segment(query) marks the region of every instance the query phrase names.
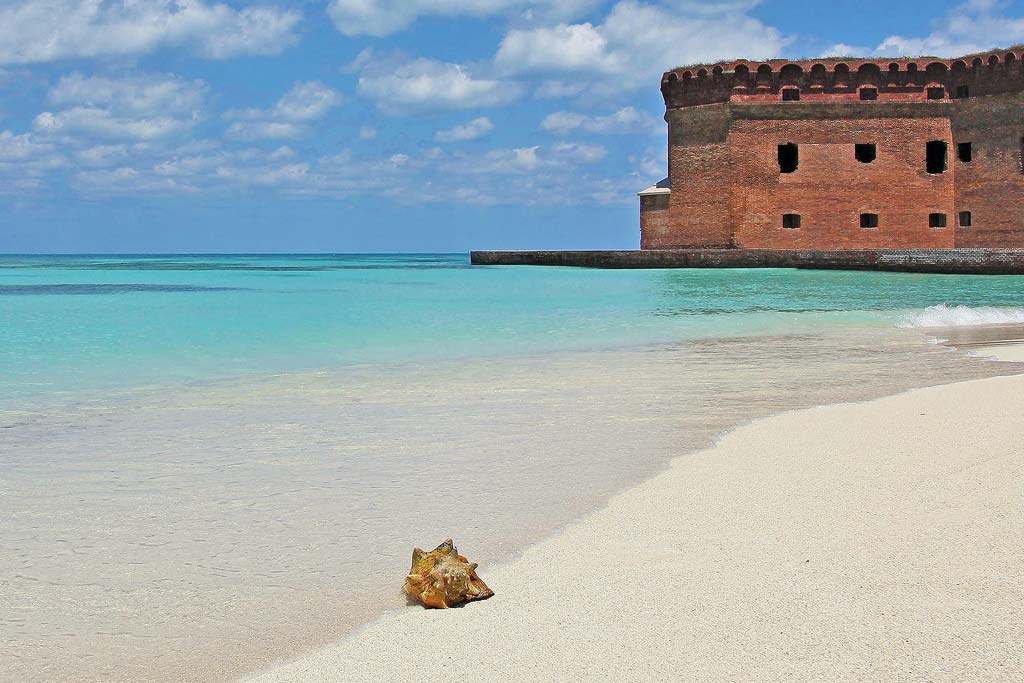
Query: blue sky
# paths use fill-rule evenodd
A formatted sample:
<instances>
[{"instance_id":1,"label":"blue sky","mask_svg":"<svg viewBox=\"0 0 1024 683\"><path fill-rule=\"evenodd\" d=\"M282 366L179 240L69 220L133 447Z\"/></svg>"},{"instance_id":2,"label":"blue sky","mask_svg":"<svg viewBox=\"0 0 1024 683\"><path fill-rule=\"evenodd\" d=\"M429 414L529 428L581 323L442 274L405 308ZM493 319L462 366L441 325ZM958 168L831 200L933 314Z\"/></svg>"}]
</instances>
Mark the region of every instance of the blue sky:
<instances>
[{"instance_id":1,"label":"blue sky","mask_svg":"<svg viewBox=\"0 0 1024 683\"><path fill-rule=\"evenodd\" d=\"M680 64L731 58L805 57L829 54L953 55L1024 42L1024 7L1015 2L851 2L639 0L251 0L1 0L0 5L0 252L148 252L463 251L474 248L636 248L639 239L636 192L665 175L665 134L658 83L662 71Z\"/></svg>"}]
</instances>

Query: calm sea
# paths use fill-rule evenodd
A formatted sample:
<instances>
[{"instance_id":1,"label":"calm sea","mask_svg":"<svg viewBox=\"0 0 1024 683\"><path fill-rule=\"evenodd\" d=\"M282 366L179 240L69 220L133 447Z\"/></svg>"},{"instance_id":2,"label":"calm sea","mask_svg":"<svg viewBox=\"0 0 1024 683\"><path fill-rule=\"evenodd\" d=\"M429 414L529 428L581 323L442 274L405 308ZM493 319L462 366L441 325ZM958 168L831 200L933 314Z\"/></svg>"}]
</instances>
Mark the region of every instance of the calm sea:
<instances>
[{"instance_id":1,"label":"calm sea","mask_svg":"<svg viewBox=\"0 0 1024 683\"><path fill-rule=\"evenodd\" d=\"M654 474L672 458L710 445L723 431L765 414L824 403L868 399L919 386L1018 371L1018 365L987 362L932 343L930 326L1024 322L1024 278L775 270L602 270L470 266L465 255L194 256L12 256L0 257L0 556L0 678L24 681L222 681L342 637L383 610L404 608L399 589L413 545L432 546L450 535L485 570L605 502L615 492Z\"/></svg>"}]
</instances>

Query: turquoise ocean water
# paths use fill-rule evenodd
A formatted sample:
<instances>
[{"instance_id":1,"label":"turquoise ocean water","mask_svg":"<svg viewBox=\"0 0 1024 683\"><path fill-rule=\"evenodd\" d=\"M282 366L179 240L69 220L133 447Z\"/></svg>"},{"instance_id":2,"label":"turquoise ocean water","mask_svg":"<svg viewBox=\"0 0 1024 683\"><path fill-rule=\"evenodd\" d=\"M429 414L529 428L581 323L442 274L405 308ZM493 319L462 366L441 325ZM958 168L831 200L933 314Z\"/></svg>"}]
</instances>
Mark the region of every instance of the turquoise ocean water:
<instances>
[{"instance_id":1,"label":"turquoise ocean water","mask_svg":"<svg viewBox=\"0 0 1024 683\"><path fill-rule=\"evenodd\" d=\"M1024 301L1024 285L1019 278L780 270L591 270L560 268L471 267L466 254L441 255L135 256L0 256L0 397L17 400L57 393L375 363L618 347L676 340L788 332L854 325L897 325L913 312L936 306L1003 309L981 312L996 321L1016 318ZM958 321L956 311L937 310L939 324Z\"/></svg>"}]
</instances>

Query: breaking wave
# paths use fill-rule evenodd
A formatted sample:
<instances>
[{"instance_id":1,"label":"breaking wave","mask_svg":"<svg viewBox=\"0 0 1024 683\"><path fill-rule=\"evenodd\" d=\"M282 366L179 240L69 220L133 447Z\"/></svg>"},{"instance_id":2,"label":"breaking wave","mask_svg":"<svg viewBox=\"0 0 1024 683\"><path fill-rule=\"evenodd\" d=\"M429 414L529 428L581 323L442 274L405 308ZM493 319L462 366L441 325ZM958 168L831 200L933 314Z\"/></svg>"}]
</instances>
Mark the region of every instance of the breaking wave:
<instances>
[{"instance_id":1,"label":"breaking wave","mask_svg":"<svg viewBox=\"0 0 1024 683\"><path fill-rule=\"evenodd\" d=\"M903 319L899 326L907 328L930 327L949 327L972 326L990 324L1008 324L1019 323L1024 324L1024 308L971 307L965 306L948 306L944 304L932 306L915 313L910 314Z\"/></svg>"}]
</instances>

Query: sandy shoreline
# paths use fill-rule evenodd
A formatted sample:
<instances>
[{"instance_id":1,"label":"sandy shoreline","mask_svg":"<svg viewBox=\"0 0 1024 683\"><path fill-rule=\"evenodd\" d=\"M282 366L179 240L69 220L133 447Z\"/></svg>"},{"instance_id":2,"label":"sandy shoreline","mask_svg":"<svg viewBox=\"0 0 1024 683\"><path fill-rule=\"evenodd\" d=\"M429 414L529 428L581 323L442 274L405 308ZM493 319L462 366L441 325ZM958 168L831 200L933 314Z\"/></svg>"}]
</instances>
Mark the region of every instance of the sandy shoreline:
<instances>
[{"instance_id":1,"label":"sandy shoreline","mask_svg":"<svg viewBox=\"0 0 1024 683\"><path fill-rule=\"evenodd\" d=\"M1024 450L1020 438L1024 375L926 388L865 403L800 410L757 421L724 436L715 448L677 458L666 472L611 499L607 506L525 552L516 562L481 572L498 594L489 601L447 611L404 610L385 616L342 643L243 680L252 683L413 680L430 674L461 681L576 680L1017 680L1024 663Z\"/></svg>"}]
</instances>

